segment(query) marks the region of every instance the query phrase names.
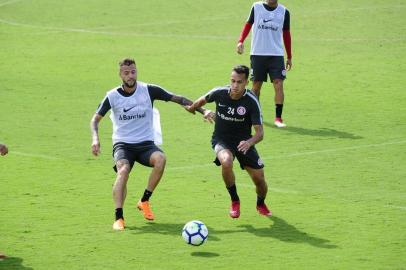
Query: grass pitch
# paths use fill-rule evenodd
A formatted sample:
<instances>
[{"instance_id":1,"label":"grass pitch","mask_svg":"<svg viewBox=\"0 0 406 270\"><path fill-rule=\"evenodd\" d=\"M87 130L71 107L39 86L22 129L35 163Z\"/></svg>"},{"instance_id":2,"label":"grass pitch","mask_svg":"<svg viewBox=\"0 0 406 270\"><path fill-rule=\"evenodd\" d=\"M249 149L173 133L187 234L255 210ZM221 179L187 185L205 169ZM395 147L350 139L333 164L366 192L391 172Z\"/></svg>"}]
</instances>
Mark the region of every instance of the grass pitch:
<instances>
[{"instance_id":1,"label":"grass pitch","mask_svg":"<svg viewBox=\"0 0 406 270\"><path fill-rule=\"evenodd\" d=\"M195 99L214 86L227 84L231 67L236 64L249 64L249 38L246 42L246 55L240 56L235 53L236 41L251 6L252 1L100 1L0 0L0 139L10 147L9 155L0 159L0 250L10 257L0 263L1 269L404 269L406 264L406 184L406 95L404 90L406 66L406 5L402 0L380 1L281 1L290 9L293 47L293 70L288 73L284 116L288 129L273 129L273 89L269 83L263 86L261 101L265 123L265 138L257 147L266 165L265 171L270 190L267 200L275 215L269 219L258 215L255 210L255 192L247 174L236 167L237 184L242 204L241 219L231 220L227 215L229 199L218 168L211 164L213 157L209 141L213 127L172 103L155 102L160 111L164 138L163 148L168 158L166 173L151 200L156 216L156 222L146 222L134 206L145 188L149 170L137 165L130 176L125 212L128 228L123 232L112 232L113 210L111 187L115 176L111 168L111 124L107 117L100 125L102 156L94 159L90 151L89 120L106 91L119 84L117 61L126 56L135 56L139 70L138 80L158 84L176 93ZM209 227L209 241L200 247L185 245L180 235L183 224L192 219L201 219Z\"/></svg>"}]
</instances>

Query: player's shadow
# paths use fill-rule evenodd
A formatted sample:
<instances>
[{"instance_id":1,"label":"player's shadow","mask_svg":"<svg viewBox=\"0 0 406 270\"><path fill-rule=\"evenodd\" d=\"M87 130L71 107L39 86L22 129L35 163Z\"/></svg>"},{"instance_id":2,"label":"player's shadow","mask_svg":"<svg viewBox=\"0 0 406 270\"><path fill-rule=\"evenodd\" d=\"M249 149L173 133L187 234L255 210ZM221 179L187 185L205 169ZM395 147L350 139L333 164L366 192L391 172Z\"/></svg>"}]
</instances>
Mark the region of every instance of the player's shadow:
<instances>
[{"instance_id":1,"label":"player's shadow","mask_svg":"<svg viewBox=\"0 0 406 270\"><path fill-rule=\"evenodd\" d=\"M221 256L217 253L211 252L193 252L192 251L191 256L199 257L203 257L208 258Z\"/></svg>"},{"instance_id":2,"label":"player's shadow","mask_svg":"<svg viewBox=\"0 0 406 270\"><path fill-rule=\"evenodd\" d=\"M177 235L181 236L182 230L184 224L183 224L161 223L149 222L141 226L128 226L125 228L131 231L134 231L135 234L140 234L157 233L165 235ZM214 229L208 226L208 230L210 235L209 237L210 241L217 241L221 240L219 238L215 236L216 232ZM228 232L238 232L236 231L231 231L231 230Z\"/></svg>"},{"instance_id":3,"label":"player's shadow","mask_svg":"<svg viewBox=\"0 0 406 270\"><path fill-rule=\"evenodd\" d=\"M317 237L318 236L310 235L301 231L294 226L289 224L283 219L279 217L273 216L269 218L272 222L269 227L263 228L256 228L249 224L240 225L233 229L224 230L212 228L208 226L209 234L209 241L220 241L219 236L223 234L245 233L247 232L259 237L269 237L281 240L280 241L296 243L305 243L317 247L330 249L337 248L337 245L331 244L329 240ZM141 226L130 226L126 228L129 230L134 231L135 234L140 234L157 233L165 235L181 235L181 231L184 225L185 224L174 224L149 222ZM205 254L199 254L193 255L194 256L205 256ZM207 256L211 256L209 253Z\"/></svg>"},{"instance_id":4,"label":"player's shadow","mask_svg":"<svg viewBox=\"0 0 406 270\"><path fill-rule=\"evenodd\" d=\"M23 266L23 260L22 258L14 257L8 257L0 261L0 270L33 270L33 268Z\"/></svg>"},{"instance_id":5,"label":"player's shadow","mask_svg":"<svg viewBox=\"0 0 406 270\"><path fill-rule=\"evenodd\" d=\"M180 235L184 224L175 224L163 223L149 222L147 223L146 223L141 226L126 226L126 229L133 231L137 234L160 233L158 234L169 235L176 235L176 234Z\"/></svg>"},{"instance_id":6,"label":"player's shadow","mask_svg":"<svg viewBox=\"0 0 406 270\"><path fill-rule=\"evenodd\" d=\"M299 127L289 126L285 128L277 128L283 132L293 133L297 134L310 136L325 137L333 137L343 139L352 139L354 140L359 139L363 139L363 137L351 133L340 131L333 129L329 128L309 129ZM276 128L273 124L264 121L264 125L269 127Z\"/></svg>"},{"instance_id":7,"label":"player's shadow","mask_svg":"<svg viewBox=\"0 0 406 270\"><path fill-rule=\"evenodd\" d=\"M281 218L274 216L268 218L273 221L269 228L254 228L253 226L248 224L244 225L240 225L239 227L243 228L248 232L260 237L270 237L278 239L285 242L300 243L306 243L316 247L330 249L337 248L337 245L331 244L329 240L310 235L306 233L301 231L294 226L289 224Z\"/></svg>"}]
</instances>

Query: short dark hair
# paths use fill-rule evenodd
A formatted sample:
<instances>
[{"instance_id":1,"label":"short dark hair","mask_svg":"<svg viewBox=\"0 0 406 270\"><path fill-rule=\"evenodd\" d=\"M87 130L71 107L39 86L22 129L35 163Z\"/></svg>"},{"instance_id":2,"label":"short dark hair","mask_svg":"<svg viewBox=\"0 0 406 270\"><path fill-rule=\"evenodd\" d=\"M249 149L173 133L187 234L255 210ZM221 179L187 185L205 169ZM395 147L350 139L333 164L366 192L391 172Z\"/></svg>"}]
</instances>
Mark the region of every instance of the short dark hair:
<instances>
[{"instance_id":1,"label":"short dark hair","mask_svg":"<svg viewBox=\"0 0 406 270\"><path fill-rule=\"evenodd\" d=\"M232 71L236 72L238 74L245 74L245 78L248 79L249 75L249 68L247 66L243 65L238 65L234 67L233 67Z\"/></svg>"},{"instance_id":2,"label":"short dark hair","mask_svg":"<svg viewBox=\"0 0 406 270\"><path fill-rule=\"evenodd\" d=\"M126 58L122 59L119 63L120 68L121 67L125 65L125 66L129 66L133 64L135 64L135 60L132 58Z\"/></svg>"}]
</instances>

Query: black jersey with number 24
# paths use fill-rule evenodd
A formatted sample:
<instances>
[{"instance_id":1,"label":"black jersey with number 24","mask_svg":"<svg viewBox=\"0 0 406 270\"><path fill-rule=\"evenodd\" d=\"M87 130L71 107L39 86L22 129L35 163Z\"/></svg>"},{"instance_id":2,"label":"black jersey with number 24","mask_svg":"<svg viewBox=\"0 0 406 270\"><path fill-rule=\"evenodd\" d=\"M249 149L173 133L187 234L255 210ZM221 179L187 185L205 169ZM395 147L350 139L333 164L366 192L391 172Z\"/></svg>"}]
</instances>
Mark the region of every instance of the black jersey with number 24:
<instances>
[{"instance_id":1,"label":"black jersey with number 24","mask_svg":"<svg viewBox=\"0 0 406 270\"><path fill-rule=\"evenodd\" d=\"M240 99L236 100L231 99L230 94L230 86L225 86L212 89L205 96L205 98L208 103L212 102L216 102L216 116L215 127L213 137L227 141L238 142L242 140L246 140L252 137L251 132L253 125L262 125L262 118L260 105L256 96L250 90L246 89L243 95Z\"/></svg>"}]
</instances>

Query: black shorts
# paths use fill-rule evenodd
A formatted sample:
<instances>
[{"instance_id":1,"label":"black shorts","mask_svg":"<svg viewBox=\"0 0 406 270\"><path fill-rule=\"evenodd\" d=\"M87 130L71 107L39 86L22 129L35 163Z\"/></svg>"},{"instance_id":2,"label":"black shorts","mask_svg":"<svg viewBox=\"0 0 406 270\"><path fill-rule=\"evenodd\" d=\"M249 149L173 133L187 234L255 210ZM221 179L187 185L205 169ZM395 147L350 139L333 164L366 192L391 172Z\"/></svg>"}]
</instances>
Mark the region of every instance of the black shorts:
<instances>
[{"instance_id":1,"label":"black shorts","mask_svg":"<svg viewBox=\"0 0 406 270\"><path fill-rule=\"evenodd\" d=\"M235 159L236 156L242 170L246 166L255 169L260 169L264 168L264 164L260 158L255 146L253 146L244 154L237 149L239 142L235 142L227 141L215 138L212 138L212 147L216 152L216 148L221 149L227 149L231 151ZM217 157L217 150L215 160L213 161L217 166L221 166L221 164Z\"/></svg>"},{"instance_id":2,"label":"black shorts","mask_svg":"<svg viewBox=\"0 0 406 270\"><path fill-rule=\"evenodd\" d=\"M268 74L272 83L274 79L280 79L284 80L286 77L286 72L284 60L284 56L270 56L250 55L251 69L251 81L258 81L267 82Z\"/></svg>"},{"instance_id":3,"label":"black shorts","mask_svg":"<svg viewBox=\"0 0 406 270\"><path fill-rule=\"evenodd\" d=\"M145 141L147 142L138 143L134 144L119 142L113 145L113 157L116 162L123 159L127 160L130 164L131 169L135 162L135 161L145 166L152 167L149 160L151 156L154 152L158 151L164 153L161 149L155 145L153 141ZM116 165L112 168L117 172Z\"/></svg>"}]
</instances>

